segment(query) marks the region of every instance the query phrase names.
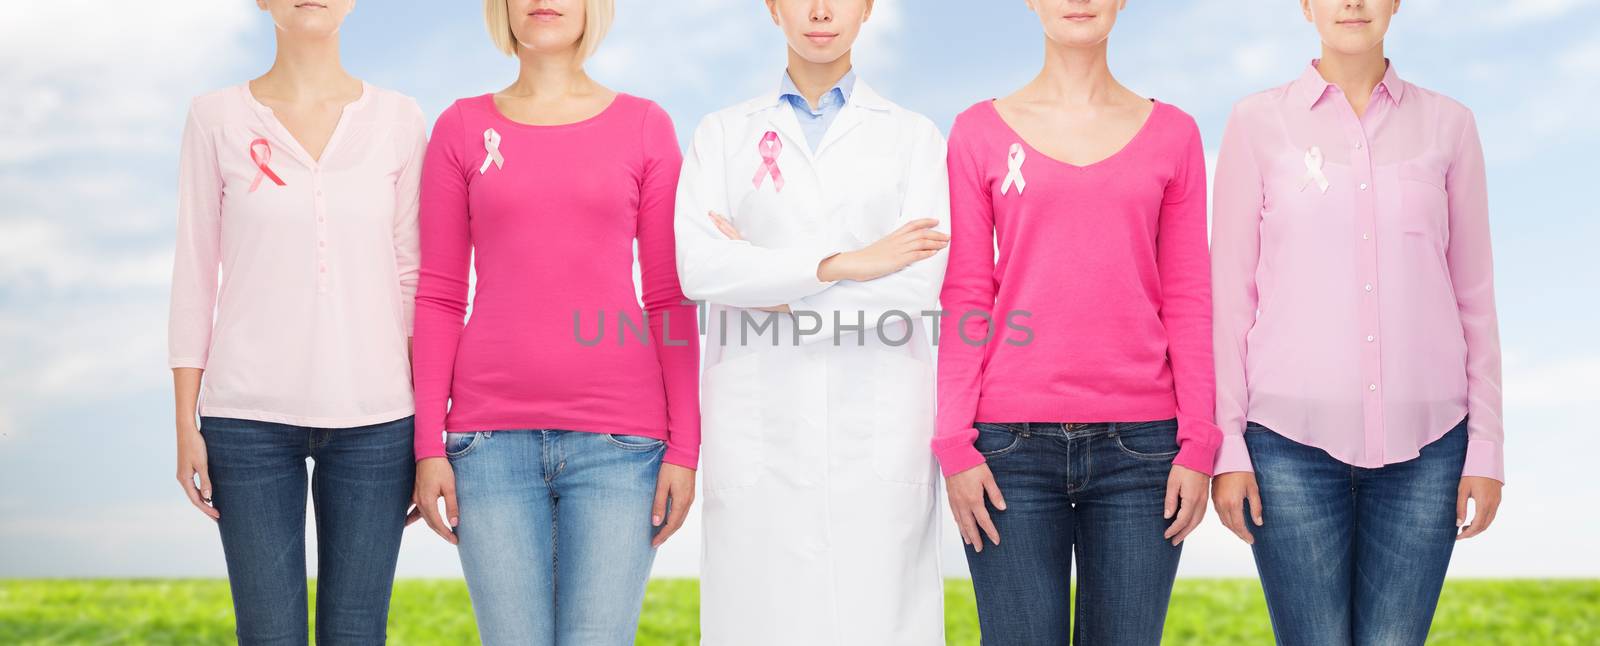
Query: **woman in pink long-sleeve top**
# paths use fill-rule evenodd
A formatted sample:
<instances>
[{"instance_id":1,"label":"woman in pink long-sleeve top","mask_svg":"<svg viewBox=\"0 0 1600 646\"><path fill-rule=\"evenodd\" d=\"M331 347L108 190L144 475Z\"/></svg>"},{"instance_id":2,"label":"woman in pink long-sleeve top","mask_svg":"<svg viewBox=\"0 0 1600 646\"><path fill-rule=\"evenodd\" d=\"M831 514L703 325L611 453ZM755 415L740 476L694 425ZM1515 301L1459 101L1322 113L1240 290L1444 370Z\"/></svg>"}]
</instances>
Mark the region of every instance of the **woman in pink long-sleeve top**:
<instances>
[{"instance_id":1,"label":"woman in pink long-sleeve top","mask_svg":"<svg viewBox=\"0 0 1600 646\"><path fill-rule=\"evenodd\" d=\"M1493 288L1484 160L1473 116L1461 103L1403 80L1383 52L1385 32L1400 3L1305 0L1305 15L1321 32L1323 54L1293 82L1240 100L1227 126L1217 169L1213 240L1218 417L1224 438L1218 455L1215 501L1223 523L1252 546L1280 644L1420 644L1425 641L1455 541L1479 534L1493 522L1503 479L1500 358ZM1475 501L1475 514L1467 522L1467 500Z\"/></svg>"},{"instance_id":2,"label":"woman in pink long-sleeve top","mask_svg":"<svg viewBox=\"0 0 1600 646\"><path fill-rule=\"evenodd\" d=\"M949 141L952 241L942 301L935 450L947 479L950 503L967 545L984 644L1081 643L1158 644L1183 540L1204 516L1208 478L1220 436L1215 426L1203 146L1194 120L1173 105L1137 96L1110 76L1106 44L1122 3L1117 0L1032 2L1047 36L1045 67L1035 80L1008 98L982 101L957 117ZM1073 559L1079 564L1075 632L1069 602Z\"/></svg>"},{"instance_id":3,"label":"woman in pink long-sleeve top","mask_svg":"<svg viewBox=\"0 0 1600 646\"><path fill-rule=\"evenodd\" d=\"M307 488L313 493L318 548L316 633L318 643L380 643L384 640L391 588L414 475L409 449L413 407L407 352L417 268L417 200L427 123L414 100L351 77L340 65L338 31L353 2L337 0L315 5L275 0L262 3L276 27L277 60L264 76L193 100L181 148L176 256L171 292L170 353L177 403L178 478L193 504L218 522L227 564L240 644L305 644L308 635L305 536ZM306 460L317 466L308 478Z\"/></svg>"},{"instance_id":4,"label":"woman in pink long-sleeve top","mask_svg":"<svg viewBox=\"0 0 1600 646\"><path fill-rule=\"evenodd\" d=\"M680 526L692 500L699 444L697 312L681 293L675 267L673 206L682 159L672 121L656 103L601 87L581 67L612 21L611 0L485 0L489 31L498 47L521 62L520 78L504 91L459 100L438 118L424 164L421 215L421 278L417 300L415 361L417 502L432 528L458 547L483 641L489 644L628 644L632 641L655 548ZM642 281L643 308L633 280L636 242ZM469 269L477 272L470 320L463 324L469 300Z\"/></svg>"}]
</instances>

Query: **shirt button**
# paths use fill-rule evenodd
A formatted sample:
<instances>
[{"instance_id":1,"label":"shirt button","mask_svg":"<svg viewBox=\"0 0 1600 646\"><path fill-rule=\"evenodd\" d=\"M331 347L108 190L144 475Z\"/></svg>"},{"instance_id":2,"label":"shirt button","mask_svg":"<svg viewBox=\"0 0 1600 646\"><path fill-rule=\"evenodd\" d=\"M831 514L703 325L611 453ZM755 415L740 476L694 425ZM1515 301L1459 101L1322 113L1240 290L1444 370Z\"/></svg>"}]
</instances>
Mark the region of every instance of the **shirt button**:
<instances>
[{"instance_id":1,"label":"shirt button","mask_svg":"<svg viewBox=\"0 0 1600 646\"><path fill-rule=\"evenodd\" d=\"M1365 240L1370 240L1370 234L1368 233L1363 233L1362 235L1362 239Z\"/></svg>"},{"instance_id":2,"label":"shirt button","mask_svg":"<svg viewBox=\"0 0 1600 646\"><path fill-rule=\"evenodd\" d=\"M1365 291L1369 292L1373 291L1374 287L1371 283L1367 283L1364 287Z\"/></svg>"},{"instance_id":3,"label":"shirt button","mask_svg":"<svg viewBox=\"0 0 1600 646\"><path fill-rule=\"evenodd\" d=\"M1375 340L1375 336L1373 335L1368 335L1366 338L1367 342L1374 342Z\"/></svg>"},{"instance_id":4,"label":"shirt button","mask_svg":"<svg viewBox=\"0 0 1600 646\"><path fill-rule=\"evenodd\" d=\"M1354 146L1356 149L1360 149L1363 147L1363 143L1359 141L1357 141Z\"/></svg>"},{"instance_id":5,"label":"shirt button","mask_svg":"<svg viewBox=\"0 0 1600 646\"><path fill-rule=\"evenodd\" d=\"M1364 191L1368 189L1368 184L1364 183L1359 184L1359 189ZM320 196L320 191L319 194Z\"/></svg>"},{"instance_id":6,"label":"shirt button","mask_svg":"<svg viewBox=\"0 0 1600 646\"><path fill-rule=\"evenodd\" d=\"M1378 385L1374 384L1369 384L1369 391L1376 391Z\"/></svg>"}]
</instances>

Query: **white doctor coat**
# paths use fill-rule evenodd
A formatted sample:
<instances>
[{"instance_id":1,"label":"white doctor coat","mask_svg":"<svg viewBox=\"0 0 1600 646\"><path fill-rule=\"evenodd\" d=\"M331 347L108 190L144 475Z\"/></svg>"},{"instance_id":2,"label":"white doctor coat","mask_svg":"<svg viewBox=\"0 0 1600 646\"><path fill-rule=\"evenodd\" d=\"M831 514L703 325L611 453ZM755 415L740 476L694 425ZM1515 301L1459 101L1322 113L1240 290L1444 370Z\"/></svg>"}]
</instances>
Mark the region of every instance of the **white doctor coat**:
<instances>
[{"instance_id":1,"label":"white doctor coat","mask_svg":"<svg viewBox=\"0 0 1600 646\"><path fill-rule=\"evenodd\" d=\"M938 477L930 445L935 418L932 336L947 251L875 281L820 283L816 267L830 254L864 248L911 220L934 217L949 232L949 198L945 140L931 120L886 101L861 80L813 153L791 108L776 91L706 117L696 130L679 182L675 227L679 276L686 296L708 303L702 395L703 546L701 607L703 645L943 645L942 580L938 554ZM718 231L706 213L715 211L730 220L744 240L731 240ZM747 309L789 304L794 314Z\"/></svg>"}]
</instances>

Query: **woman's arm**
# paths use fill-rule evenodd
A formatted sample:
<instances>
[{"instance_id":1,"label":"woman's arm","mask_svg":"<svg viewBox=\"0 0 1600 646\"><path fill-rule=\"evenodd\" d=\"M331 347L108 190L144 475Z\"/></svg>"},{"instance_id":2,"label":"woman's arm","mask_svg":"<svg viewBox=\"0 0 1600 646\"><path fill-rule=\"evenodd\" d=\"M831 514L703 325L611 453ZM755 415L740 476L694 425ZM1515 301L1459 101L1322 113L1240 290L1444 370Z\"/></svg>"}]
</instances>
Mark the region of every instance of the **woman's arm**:
<instances>
[{"instance_id":1,"label":"woman's arm","mask_svg":"<svg viewBox=\"0 0 1600 646\"><path fill-rule=\"evenodd\" d=\"M405 130L400 133L408 151L395 187L394 243L397 277L400 286L405 330L408 337L414 333L415 303L420 263L419 220L420 183L427 147L427 125L420 107L413 101L408 101L407 108L409 121Z\"/></svg>"},{"instance_id":2,"label":"woman's arm","mask_svg":"<svg viewBox=\"0 0 1600 646\"><path fill-rule=\"evenodd\" d=\"M978 433L974 426L985 349L980 342L990 338L996 290L995 276L994 218L988 185L982 169L971 152L960 121L952 129L947 155L951 235L947 269L940 296L944 314L940 322L937 380L937 422L932 447L947 478L985 462L973 445Z\"/></svg>"},{"instance_id":3,"label":"woman's arm","mask_svg":"<svg viewBox=\"0 0 1600 646\"><path fill-rule=\"evenodd\" d=\"M1504 478L1501 355L1494 290L1485 161L1474 117L1468 112L1446 180L1449 215L1449 239L1446 256L1467 350L1468 445L1462 478L1458 488L1457 525L1465 525L1457 540L1474 537L1489 528L1497 514ZM1469 499L1475 503L1471 518L1467 517Z\"/></svg>"},{"instance_id":4,"label":"woman's arm","mask_svg":"<svg viewBox=\"0 0 1600 646\"><path fill-rule=\"evenodd\" d=\"M1468 449L1464 475L1486 477L1503 482L1503 430L1500 345L1494 291L1485 162L1475 121L1468 113L1447 177L1449 220L1449 239L1446 256L1467 349Z\"/></svg>"},{"instance_id":5,"label":"woman's arm","mask_svg":"<svg viewBox=\"0 0 1600 646\"><path fill-rule=\"evenodd\" d=\"M472 248L469 225L466 165L463 161L464 127L459 108L451 107L440 116L426 150L420 178L419 230L420 267L415 306L413 375L415 384L415 457L419 460L444 456L443 435L458 342L463 328L469 293L469 277Z\"/></svg>"},{"instance_id":6,"label":"woman's arm","mask_svg":"<svg viewBox=\"0 0 1600 646\"><path fill-rule=\"evenodd\" d=\"M819 292L831 286L834 282L820 280L818 274L820 262L836 253L835 249L766 249L742 240L731 240L716 228L710 213L730 215L723 155L722 126L714 114L701 121L684 162L677 189L674 227L678 274L683 292L690 298L739 308L761 308L794 301Z\"/></svg>"},{"instance_id":7,"label":"woman's arm","mask_svg":"<svg viewBox=\"0 0 1600 646\"><path fill-rule=\"evenodd\" d=\"M1247 413L1246 350L1245 339L1254 322L1258 299L1255 278L1259 256L1261 213L1264 197L1262 179L1250 139L1248 117L1236 106L1225 129L1214 180L1215 192L1212 220L1213 340L1216 382L1216 414L1222 439L1214 465L1213 502L1222 523L1248 544L1254 540L1245 519L1247 510L1256 527L1263 523L1259 492L1243 435Z\"/></svg>"},{"instance_id":8,"label":"woman's arm","mask_svg":"<svg viewBox=\"0 0 1600 646\"><path fill-rule=\"evenodd\" d=\"M222 181L211 136L192 106L186 121L180 153L177 236L169 318L169 366L173 369L177 444L177 479L193 505L210 518L219 518L219 513L210 505L211 495L206 448L197 423L197 405L202 376L208 358L217 295L220 248Z\"/></svg>"},{"instance_id":9,"label":"woman's arm","mask_svg":"<svg viewBox=\"0 0 1600 646\"><path fill-rule=\"evenodd\" d=\"M1162 299L1159 315L1168 336L1168 352L1177 397L1178 439L1180 450L1173 464L1210 476L1221 437L1215 421L1215 364L1213 360L1212 304L1210 256L1207 241L1207 212L1205 158L1198 127L1188 122L1189 133L1181 144L1177 173L1166 188L1159 217L1156 252Z\"/></svg>"},{"instance_id":10,"label":"woman's arm","mask_svg":"<svg viewBox=\"0 0 1600 646\"><path fill-rule=\"evenodd\" d=\"M700 439L700 416L698 394L699 335L696 306L683 295L677 271L674 236L674 201L683 161L670 117L658 106L651 105L644 126L644 146L646 157L637 224L637 235L644 306L654 347L663 372L668 408L668 448L663 461L692 469L697 468Z\"/></svg>"},{"instance_id":11,"label":"woman's arm","mask_svg":"<svg viewBox=\"0 0 1600 646\"><path fill-rule=\"evenodd\" d=\"M1249 136L1249 121L1243 107L1236 107L1225 129L1214 180L1215 192L1211 238L1211 260L1213 284L1213 338L1216 391L1216 418L1223 438L1214 467L1216 474L1253 471L1243 436L1247 413L1246 350L1245 339L1254 324L1258 298L1255 276L1259 260L1261 215L1264 198L1262 179Z\"/></svg>"},{"instance_id":12,"label":"woman's arm","mask_svg":"<svg viewBox=\"0 0 1600 646\"><path fill-rule=\"evenodd\" d=\"M463 328L469 293L469 277L472 249L468 216L467 166L463 159L465 130L459 108L453 106L440 115L426 149L421 171L419 204L420 258L413 350L413 377L415 393L414 454L418 462L413 502L429 526L447 542L458 543L453 531L458 519L453 470L444 456L443 436L458 343ZM445 504L444 516L439 515L438 502L442 498Z\"/></svg>"},{"instance_id":13,"label":"woman's arm","mask_svg":"<svg viewBox=\"0 0 1600 646\"><path fill-rule=\"evenodd\" d=\"M918 250L928 246L933 255L913 262L903 269L866 281L842 281L815 294L801 298L789 304L790 312L811 311L821 317L820 333L800 337L803 343L830 341L840 335L835 319L844 325L865 335L877 329L880 323L921 318L924 311L937 309L949 254L942 253L950 228L950 198L946 142L933 123L924 119L918 121L914 147L908 160L908 178L900 212L892 229L897 230L917 220L930 219L938 221L936 226L921 231L936 232L943 235L910 238Z\"/></svg>"}]
</instances>

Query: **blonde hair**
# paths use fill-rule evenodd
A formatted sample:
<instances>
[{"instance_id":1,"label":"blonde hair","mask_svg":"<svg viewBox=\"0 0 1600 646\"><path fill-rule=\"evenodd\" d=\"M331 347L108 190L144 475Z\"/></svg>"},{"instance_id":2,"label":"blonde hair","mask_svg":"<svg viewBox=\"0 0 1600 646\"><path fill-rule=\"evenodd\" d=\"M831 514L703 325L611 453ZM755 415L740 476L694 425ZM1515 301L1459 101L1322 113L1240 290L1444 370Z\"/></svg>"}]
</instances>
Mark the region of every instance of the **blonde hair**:
<instances>
[{"instance_id":1,"label":"blonde hair","mask_svg":"<svg viewBox=\"0 0 1600 646\"><path fill-rule=\"evenodd\" d=\"M586 60L595 53L612 25L615 13L615 0L584 0L586 18L583 34L578 43L578 61ZM511 27L508 0L484 0L485 16L486 24L493 43L497 49L509 56L515 56L519 44Z\"/></svg>"}]
</instances>

